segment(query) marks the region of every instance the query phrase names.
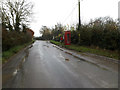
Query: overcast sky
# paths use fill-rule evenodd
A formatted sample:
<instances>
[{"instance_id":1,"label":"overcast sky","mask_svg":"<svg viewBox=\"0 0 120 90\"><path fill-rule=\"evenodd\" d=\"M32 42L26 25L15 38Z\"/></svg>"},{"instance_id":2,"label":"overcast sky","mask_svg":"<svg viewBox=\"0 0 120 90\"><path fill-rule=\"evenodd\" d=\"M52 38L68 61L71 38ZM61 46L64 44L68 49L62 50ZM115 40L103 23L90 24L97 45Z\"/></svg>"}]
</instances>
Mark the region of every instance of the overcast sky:
<instances>
[{"instance_id":1,"label":"overcast sky","mask_svg":"<svg viewBox=\"0 0 120 90\"><path fill-rule=\"evenodd\" d=\"M31 22L30 27L35 33L34 37L35 36L40 36L40 35L39 31L42 26L54 27L55 24L60 23L64 25L68 25L66 24L72 25L78 23L78 0L27 0L33 2L34 6L33 11L34 15L33 16L33 20ZM99 17L103 17L108 16L112 17L113 19L117 19L118 17L118 1L120 1L120 0L81 0L81 22L83 23L87 23L92 19Z\"/></svg>"}]
</instances>

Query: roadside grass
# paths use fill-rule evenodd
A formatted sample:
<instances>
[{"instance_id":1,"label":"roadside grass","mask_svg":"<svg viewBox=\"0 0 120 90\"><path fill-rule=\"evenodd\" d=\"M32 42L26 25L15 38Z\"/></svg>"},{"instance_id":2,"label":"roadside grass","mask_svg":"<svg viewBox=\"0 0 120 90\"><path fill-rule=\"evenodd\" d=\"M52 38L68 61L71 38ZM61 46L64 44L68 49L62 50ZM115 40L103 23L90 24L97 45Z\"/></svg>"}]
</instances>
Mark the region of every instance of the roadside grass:
<instances>
[{"instance_id":1,"label":"roadside grass","mask_svg":"<svg viewBox=\"0 0 120 90\"><path fill-rule=\"evenodd\" d=\"M2 52L2 64L5 64L11 56L12 56L27 46L33 43L35 41L32 41L28 43L22 45L16 46L12 48L7 51Z\"/></svg>"},{"instance_id":2,"label":"roadside grass","mask_svg":"<svg viewBox=\"0 0 120 90\"><path fill-rule=\"evenodd\" d=\"M62 46L68 49L78 51L79 52L90 53L94 54L108 57L116 59L119 59L120 58L118 52L116 51L104 50L99 48L93 47L81 46L72 44L70 45L64 45L64 43L60 44L62 43L55 41L51 40L50 42L59 46Z\"/></svg>"}]
</instances>

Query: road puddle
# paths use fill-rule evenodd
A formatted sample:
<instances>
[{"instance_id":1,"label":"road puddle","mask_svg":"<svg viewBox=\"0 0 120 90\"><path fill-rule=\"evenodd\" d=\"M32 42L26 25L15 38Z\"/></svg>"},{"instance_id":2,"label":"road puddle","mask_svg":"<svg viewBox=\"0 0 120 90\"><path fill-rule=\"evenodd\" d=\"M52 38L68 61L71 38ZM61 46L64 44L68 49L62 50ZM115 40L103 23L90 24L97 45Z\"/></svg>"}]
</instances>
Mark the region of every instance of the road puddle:
<instances>
[{"instance_id":1,"label":"road puddle","mask_svg":"<svg viewBox=\"0 0 120 90\"><path fill-rule=\"evenodd\" d=\"M49 49L49 46L47 45L42 45L48 47Z\"/></svg>"},{"instance_id":2,"label":"road puddle","mask_svg":"<svg viewBox=\"0 0 120 90\"><path fill-rule=\"evenodd\" d=\"M22 58L22 59L17 66L10 68L9 67L9 72L8 72L5 74L4 74L2 78L3 78L3 82L5 82L10 79L14 76L16 76L23 66L23 62L24 64L29 54L28 50L24 51L26 52L26 56L25 54L24 58Z\"/></svg>"},{"instance_id":3,"label":"road puddle","mask_svg":"<svg viewBox=\"0 0 120 90\"><path fill-rule=\"evenodd\" d=\"M26 60L29 55L29 53L27 49L26 54L17 67L17 71L18 71L22 68L23 64Z\"/></svg>"},{"instance_id":4,"label":"road puddle","mask_svg":"<svg viewBox=\"0 0 120 90\"><path fill-rule=\"evenodd\" d=\"M68 57L67 59L66 57L65 61L69 61Z\"/></svg>"},{"instance_id":5,"label":"road puddle","mask_svg":"<svg viewBox=\"0 0 120 90\"><path fill-rule=\"evenodd\" d=\"M22 68L23 64L26 60L27 53L26 55L21 61L17 67L14 71L12 75L14 76L17 75L17 74L20 70Z\"/></svg>"},{"instance_id":6,"label":"road puddle","mask_svg":"<svg viewBox=\"0 0 120 90\"><path fill-rule=\"evenodd\" d=\"M22 62L23 60L23 64L24 63L26 59L27 58L23 58Z\"/></svg>"},{"instance_id":7,"label":"road puddle","mask_svg":"<svg viewBox=\"0 0 120 90\"><path fill-rule=\"evenodd\" d=\"M15 76L17 74L18 70L17 69L13 72L13 76Z\"/></svg>"},{"instance_id":8,"label":"road puddle","mask_svg":"<svg viewBox=\"0 0 120 90\"><path fill-rule=\"evenodd\" d=\"M21 60L17 60L17 59L12 61L12 59L10 63L14 63L13 64L9 64L8 62L8 66L4 67L5 68L1 69L5 71L2 71L2 82L3 86L6 85L8 84L6 83L8 83L15 78L16 78L16 77L20 72L22 70L23 66L27 59L29 55L29 49L33 46L31 45L30 47L26 48L27 49L23 52L22 53L24 54L20 54L21 56L19 59ZM25 56L22 56L23 55Z\"/></svg>"}]
</instances>

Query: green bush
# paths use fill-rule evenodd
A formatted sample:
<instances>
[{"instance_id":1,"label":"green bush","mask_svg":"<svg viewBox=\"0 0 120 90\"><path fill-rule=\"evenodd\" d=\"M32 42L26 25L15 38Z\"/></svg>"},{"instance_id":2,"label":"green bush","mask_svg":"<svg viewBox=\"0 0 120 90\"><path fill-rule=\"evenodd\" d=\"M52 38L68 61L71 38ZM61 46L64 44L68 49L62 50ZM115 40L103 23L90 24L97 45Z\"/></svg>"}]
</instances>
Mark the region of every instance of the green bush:
<instances>
[{"instance_id":1,"label":"green bush","mask_svg":"<svg viewBox=\"0 0 120 90\"><path fill-rule=\"evenodd\" d=\"M119 27L119 26L115 20L114 22L111 18L107 17L109 18L104 17L106 18L99 18L93 21L87 25L85 25L81 26L80 30L78 31L79 30L75 31L72 31L72 35L71 40L72 38L72 43L75 44L76 44L78 40L79 44L79 45L92 46L99 47L104 49L113 50L120 50L120 31L118 27ZM80 34L80 40L79 38L78 36L77 38L78 34Z\"/></svg>"},{"instance_id":2,"label":"green bush","mask_svg":"<svg viewBox=\"0 0 120 90\"><path fill-rule=\"evenodd\" d=\"M13 47L20 45L22 45L31 41L32 39L32 38L29 34L21 32L11 31L3 30L2 35L2 51L6 51Z\"/></svg>"},{"instance_id":3,"label":"green bush","mask_svg":"<svg viewBox=\"0 0 120 90\"><path fill-rule=\"evenodd\" d=\"M77 44L79 40L79 36L78 35L79 33L75 31L71 31L71 43L76 44Z\"/></svg>"}]
</instances>

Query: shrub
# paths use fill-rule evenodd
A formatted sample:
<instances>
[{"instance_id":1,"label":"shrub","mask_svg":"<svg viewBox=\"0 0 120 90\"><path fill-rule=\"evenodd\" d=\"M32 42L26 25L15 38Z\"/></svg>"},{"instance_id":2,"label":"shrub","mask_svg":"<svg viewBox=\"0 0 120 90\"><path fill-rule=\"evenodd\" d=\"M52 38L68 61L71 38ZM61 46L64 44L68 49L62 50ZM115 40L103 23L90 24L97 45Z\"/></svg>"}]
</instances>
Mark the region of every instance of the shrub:
<instances>
[{"instance_id":1,"label":"shrub","mask_svg":"<svg viewBox=\"0 0 120 90\"><path fill-rule=\"evenodd\" d=\"M3 30L2 35L2 51L6 51L15 46L24 44L31 41L32 40L32 36L26 33L21 32L11 31Z\"/></svg>"}]
</instances>

